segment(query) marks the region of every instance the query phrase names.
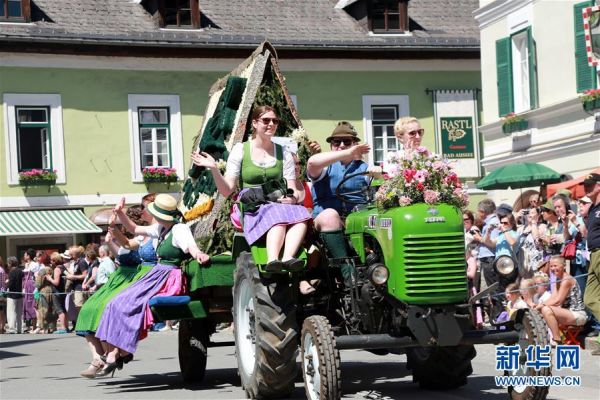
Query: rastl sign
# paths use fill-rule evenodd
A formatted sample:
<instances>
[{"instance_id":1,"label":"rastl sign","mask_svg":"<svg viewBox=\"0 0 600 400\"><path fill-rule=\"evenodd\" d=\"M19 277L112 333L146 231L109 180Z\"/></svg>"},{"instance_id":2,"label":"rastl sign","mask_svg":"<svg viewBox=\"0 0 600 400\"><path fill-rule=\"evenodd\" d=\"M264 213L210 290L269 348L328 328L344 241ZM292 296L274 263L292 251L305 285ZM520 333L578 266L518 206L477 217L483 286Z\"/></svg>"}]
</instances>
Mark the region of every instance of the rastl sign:
<instances>
[{"instance_id":1,"label":"rastl sign","mask_svg":"<svg viewBox=\"0 0 600 400\"><path fill-rule=\"evenodd\" d=\"M444 157L451 159L468 158L474 158L473 118L471 117L441 117L440 120L442 153Z\"/></svg>"}]
</instances>

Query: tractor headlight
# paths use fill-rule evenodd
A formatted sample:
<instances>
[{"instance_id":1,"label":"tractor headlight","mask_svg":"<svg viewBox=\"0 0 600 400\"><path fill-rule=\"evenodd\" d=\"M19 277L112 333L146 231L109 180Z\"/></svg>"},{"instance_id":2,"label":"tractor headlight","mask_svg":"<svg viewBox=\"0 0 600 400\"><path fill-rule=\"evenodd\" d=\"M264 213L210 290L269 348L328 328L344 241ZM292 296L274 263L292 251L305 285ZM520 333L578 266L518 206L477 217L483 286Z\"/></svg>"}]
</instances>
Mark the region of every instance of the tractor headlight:
<instances>
[{"instance_id":1,"label":"tractor headlight","mask_svg":"<svg viewBox=\"0 0 600 400\"><path fill-rule=\"evenodd\" d=\"M385 265L380 263L376 263L369 268L369 277L372 283L379 286L384 284L388 281L389 275L389 270Z\"/></svg>"},{"instance_id":2,"label":"tractor headlight","mask_svg":"<svg viewBox=\"0 0 600 400\"><path fill-rule=\"evenodd\" d=\"M500 274L505 275L510 275L515 269L515 265L514 261L511 257L507 256L500 256L496 261L495 265L496 269Z\"/></svg>"}]
</instances>

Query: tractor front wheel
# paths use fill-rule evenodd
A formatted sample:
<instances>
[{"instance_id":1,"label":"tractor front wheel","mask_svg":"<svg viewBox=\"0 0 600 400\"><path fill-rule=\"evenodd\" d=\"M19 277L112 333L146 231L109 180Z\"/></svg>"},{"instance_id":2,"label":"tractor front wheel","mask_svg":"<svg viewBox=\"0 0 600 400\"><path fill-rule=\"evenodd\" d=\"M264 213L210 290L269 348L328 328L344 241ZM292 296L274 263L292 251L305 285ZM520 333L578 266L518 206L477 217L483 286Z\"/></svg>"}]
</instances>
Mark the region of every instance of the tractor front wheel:
<instances>
[{"instance_id":1,"label":"tractor front wheel","mask_svg":"<svg viewBox=\"0 0 600 400\"><path fill-rule=\"evenodd\" d=\"M307 399L312 400L336 400L341 398L341 378L340 359L339 352L336 347L335 339L328 320L322 316L312 316L304 320L302 331L301 356L301 362Z\"/></svg>"}]
</instances>

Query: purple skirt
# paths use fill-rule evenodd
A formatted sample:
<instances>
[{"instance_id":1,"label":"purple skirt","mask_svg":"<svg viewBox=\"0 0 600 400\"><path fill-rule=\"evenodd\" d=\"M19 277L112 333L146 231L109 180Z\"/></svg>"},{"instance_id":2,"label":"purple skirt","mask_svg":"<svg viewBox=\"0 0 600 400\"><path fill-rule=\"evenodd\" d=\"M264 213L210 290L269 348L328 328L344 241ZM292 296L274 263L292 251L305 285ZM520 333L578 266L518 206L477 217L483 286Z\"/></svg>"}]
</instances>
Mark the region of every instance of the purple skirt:
<instances>
[{"instance_id":1,"label":"purple skirt","mask_svg":"<svg viewBox=\"0 0 600 400\"><path fill-rule=\"evenodd\" d=\"M290 225L309 220L311 217L307 209L301 205L297 205L274 203L263 204L257 211L250 213L244 213L243 226L244 237L250 245L254 243L269 231L272 226L279 225Z\"/></svg>"},{"instance_id":2,"label":"purple skirt","mask_svg":"<svg viewBox=\"0 0 600 400\"><path fill-rule=\"evenodd\" d=\"M106 306L96 332L97 338L130 353L135 353L143 324L146 308L150 299L160 291L169 277L170 272L178 267L159 263L139 280L113 298Z\"/></svg>"},{"instance_id":3,"label":"purple skirt","mask_svg":"<svg viewBox=\"0 0 600 400\"><path fill-rule=\"evenodd\" d=\"M33 273L29 272L26 272L24 277L22 286L25 293L24 297L23 306L23 317L25 320L36 319L37 317L35 305L36 301L35 302L34 291L36 289L34 280Z\"/></svg>"}]
</instances>

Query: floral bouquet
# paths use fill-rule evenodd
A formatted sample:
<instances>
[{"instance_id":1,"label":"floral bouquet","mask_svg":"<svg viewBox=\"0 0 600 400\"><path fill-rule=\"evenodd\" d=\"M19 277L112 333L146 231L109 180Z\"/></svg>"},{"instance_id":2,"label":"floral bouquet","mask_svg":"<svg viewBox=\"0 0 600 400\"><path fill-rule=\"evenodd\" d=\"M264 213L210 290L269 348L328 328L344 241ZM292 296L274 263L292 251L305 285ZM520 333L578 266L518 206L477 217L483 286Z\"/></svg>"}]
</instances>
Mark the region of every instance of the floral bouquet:
<instances>
[{"instance_id":1,"label":"floral bouquet","mask_svg":"<svg viewBox=\"0 0 600 400\"><path fill-rule=\"evenodd\" d=\"M56 184L57 175L56 170L34 169L23 171L24 172L19 172L19 180L20 184L24 185L35 184Z\"/></svg>"},{"instance_id":2,"label":"floral bouquet","mask_svg":"<svg viewBox=\"0 0 600 400\"><path fill-rule=\"evenodd\" d=\"M174 168L154 167L145 167L142 171L143 178L144 182L176 182L178 179L177 173Z\"/></svg>"},{"instance_id":3,"label":"floral bouquet","mask_svg":"<svg viewBox=\"0 0 600 400\"><path fill-rule=\"evenodd\" d=\"M453 205L459 208L467 206L469 201L467 192L461 183L453 167L447 159L443 159L437 155L433 155L424 147L418 147L412 155L402 157L394 156L388 159L387 172L387 178L376 193L375 200L378 208L383 209L407 206L418 203L434 204L443 203Z\"/></svg>"}]
</instances>

